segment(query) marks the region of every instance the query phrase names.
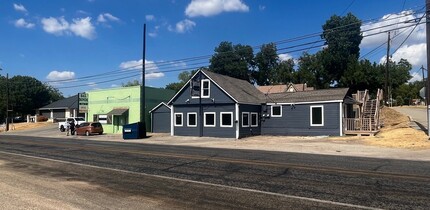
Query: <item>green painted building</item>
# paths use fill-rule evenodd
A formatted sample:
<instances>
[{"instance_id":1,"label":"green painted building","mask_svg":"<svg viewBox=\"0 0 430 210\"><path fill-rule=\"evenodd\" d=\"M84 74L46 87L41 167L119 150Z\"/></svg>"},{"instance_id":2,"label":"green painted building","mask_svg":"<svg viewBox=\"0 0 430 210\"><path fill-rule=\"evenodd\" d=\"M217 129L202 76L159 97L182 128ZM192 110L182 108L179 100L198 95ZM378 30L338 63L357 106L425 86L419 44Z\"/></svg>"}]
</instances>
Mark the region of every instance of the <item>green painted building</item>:
<instances>
[{"instance_id":1,"label":"green painted building","mask_svg":"<svg viewBox=\"0 0 430 210\"><path fill-rule=\"evenodd\" d=\"M105 133L122 133L122 125L133 123L140 121L140 96L141 86L132 86L130 87L122 87L107 89L88 91L88 106L87 121L97 121L102 123ZM159 88L145 87L145 91L146 105L145 109L146 117L146 130L150 132L151 124L149 111L161 102L165 102L171 99L176 91Z\"/></svg>"}]
</instances>

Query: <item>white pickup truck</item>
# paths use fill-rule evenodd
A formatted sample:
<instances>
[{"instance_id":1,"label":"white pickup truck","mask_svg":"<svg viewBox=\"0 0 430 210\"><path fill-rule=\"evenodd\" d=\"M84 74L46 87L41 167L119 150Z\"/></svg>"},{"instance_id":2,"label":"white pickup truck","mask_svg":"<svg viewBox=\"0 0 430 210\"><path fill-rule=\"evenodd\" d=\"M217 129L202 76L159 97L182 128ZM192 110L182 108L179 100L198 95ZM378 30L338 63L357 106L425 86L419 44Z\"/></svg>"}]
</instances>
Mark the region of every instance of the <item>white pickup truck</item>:
<instances>
[{"instance_id":1,"label":"white pickup truck","mask_svg":"<svg viewBox=\"0 0 430 210\"><path fill-rule=\"evenodd\" d=\"M85 122L85 119L81 117L69 117L71 118L67 118L65 122L59 122L58 127L61 132L64 132L66 130L68 123L69 122L73 121L75 125L79 125L84 122Z\"/></svg>"}]
</instances>

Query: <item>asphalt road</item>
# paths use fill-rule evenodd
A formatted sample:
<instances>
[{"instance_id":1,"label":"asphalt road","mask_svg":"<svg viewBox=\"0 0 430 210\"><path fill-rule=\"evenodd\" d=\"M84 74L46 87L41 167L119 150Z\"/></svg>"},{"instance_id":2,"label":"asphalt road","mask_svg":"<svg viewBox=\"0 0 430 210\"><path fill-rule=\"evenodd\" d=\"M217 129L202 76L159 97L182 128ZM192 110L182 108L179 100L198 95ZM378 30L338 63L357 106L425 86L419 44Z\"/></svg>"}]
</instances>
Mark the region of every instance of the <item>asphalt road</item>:
<instances>
[{"instance_id":1,"label":"asphalt road","mask_svg":"<svg viewBox=\"0 0 430 210\"><path fill-rule=\"evenodd\" d=\"M411 117L412 121L414 121L420 125L423 129L427 129L427 111L425 108L421 107L413 107L403 106L401 107L390 107L393 109L401 113L410 117Z\"/></svg>"},{"instance_id":2,"label":"asphalt road","mask_svg":"<svg viewBox=\"0 0 430 210\"><path fill-rule=\"evenodd\" d=\"M121 208L134 209L305 209L379 208L388 209L430 209L430 162L425 162L306 154L202 148L95 141L91 141L80 139L48 138L6 135L0 135L0 188L12 190L0 193L0 209L48 209L52 207L67 209L117 209ZM23 189L26 198L17 196ZM37 202L44 200L48 203L44 206ZM28 195L33 195L33 200L28 200Z\"/></svg>"}]
</instances>

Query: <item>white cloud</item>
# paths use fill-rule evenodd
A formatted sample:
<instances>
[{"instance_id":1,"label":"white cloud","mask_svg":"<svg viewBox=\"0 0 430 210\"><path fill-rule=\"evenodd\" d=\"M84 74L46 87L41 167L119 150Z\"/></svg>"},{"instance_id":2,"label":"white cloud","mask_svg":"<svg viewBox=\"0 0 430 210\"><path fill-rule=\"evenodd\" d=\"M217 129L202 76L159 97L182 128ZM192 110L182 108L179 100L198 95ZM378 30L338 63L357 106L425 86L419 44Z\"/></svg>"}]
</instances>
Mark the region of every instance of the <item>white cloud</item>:
<instances>
[{"instance_id":1,"label":"white cloud","mask_svg":"<svg viewBox=\"0 0 430 210\"><path fill-rule=\"evenodd\" d=\"M48 18L42 18L41 23L42 21L43 28L45 32L53 34L58 36L65 35L74 34L75 36L79 36L88 39L94 39L96 35L95 28L92 24L91 21L91 17L73 19L71 24L62 17L57 18L51 17Z\"/></svg>"},{"instance_id":2,"label":"white cloud","mask_svg":"<svg viewBox=\"0 0 430 210\"><path fill-rule=\"evenodd\" d=\"M192 30L192 28L196 26L196 23L190 20L186 19L177 23L175 27L173 27L169 25L168 29L169 31L173 31L179 33L184 33L188 31Z\"/></svg>"},{"instance_id":3,"label":"white cloud","mask_svg":"<svg viewBox=\"0 0 430 210\"><path fill-rule=\"evenodd\" d=\"M27 13L28 12L26 8L21 4L16 4L14 3L13 5L15 10L21 12Z\"/></svg>"},{"instance_id":4,"label":"white cloud","mask_svg":"<svg viewBox=\"0 0 430 210\"><path fill-rule=\"evenodd\" d=\"M95 28L92 24L91 22L91 18L89 17L85 17L87 18L83 18L73 19L73 23L71 24L70 25L70 31L74 33L76 36L80 36L87 39L94 39L96 35Z\"/></svg>"},{"instance_id":5,"label":"white cloud","mask_svg":"<svg viewBox=\"0 0 430 210\"><path fill-rule=\"evenodd\" d=\"M97 19L98 22L105 23L109 21L115 22L119 22L120 20L120 19L116 17L109 13L103 13L105 14L100 14Z\"/></svg>"},{"instance_id":6,"label":"white cloud","mask_svg":"<svg viewBox=\"0 0 430 210\"><path fill-rule=\"evenodd\" d=\"M423 79L421 73L417 72L416 72L410 76L412 76L412 77L408 82L422 81Z\"/></svg>"},{"instance_id":7,"label":"white cloud","mask_svg":"<svg viewBox=\"0 0 430 210\"><path fill-rule=\"evenodd\" d=\"M155 16L153 15L146 15L145 17L146 21L151 21L155 20Z\"/></svg>"},{"instance_id":8,"label":"white cloud","mask_svg":"<svg viewBox=\"0 0 430 210\"><path fill-rule=\"evenodd\" d=\"M146 72L145 78L148 79L152 79L164 77L164 73L160 72L158 66L152 61L145 60L145 74ZM139 60L134 60L123 62L119 65L120 68L124 70L134 70L141 69L142 67L143 60L141 59Z\"/></svg>"},{"instance_id":9,"label":"white cloud","mask_svg":"<svg viewBox=\"0 0 430 210\"><path fill-rule=\"evenodd\" d=\"M53 81L58 80L65 80L74 79L75 77L75 73L71 71L58 71L54 70L49 73L46 78L49 80Z\"/></svg>"},{"instance_id":10,"label":"white cloud","mask_svg":"<svg viewBox=\"0 0 430 210\"><path fill-rule=\"evenodd\" d=\"M284 54L278 54L279 59L282 61L286 61L293 58L290 54L286 53Z\"/></svg>"},{"instance_id":11,"label":"white cloud","mask_svg":"<svg viewBox=\"0 0 430 210\"><path fill-rule=\"evenodd\" d=\"M223 12L247 12L249 11L249 7L240 0L192 0L190 4L186 7L185 14L189 17L205 16L203 17L213 16L219 14Z\"/></svg>"},{"instance_id":12,"label":"white cloud","mask_svg":"<svg viewBox=\"0 0 430 210\"><path fill-rule=\"evenodd\" d=\"M259 5L259 9L260 11L264 11L266 8L267 7L263 5Z\"/></svg>"},{"instance_id":13,"label":"white cloud","mask_svg":"<svg viewBox=\"0 0 430 210\"><path fill-rule=\"evenodd\" d=\"M97 83L93 82L86 83L87 86L93 87L97 86Z\"/></svg>"},{"instance_id":14,"label":"white cloud","mask_svg":"<svg viewBox=\"0 0 430 210\"><path fill-rule=\"evenodd\" d=\"M26 29L34 28L35 24L34 23L30 23L26 21L22 18L19 19L14 22L14 25L19 28L28 28Z\"/></svg>"},{"instance_id":15,"label":"white cloud","mask_svg":"<svg viewBox=\"0 0 430 210\"><path fill-rule=\"evenodd\" d=\"M427 62L426 61L426 43L420 43L422 44L409 45L405 45L400 48L393 54L392 55L391 59L394 61L399 62L401 58L406 59L407 59L410 64L414 67L419 67L422 65L426 66ZM386 61L386 56L384 56L380 59L380 63L385 63Z\"/></svg>"},{"instance_id":16,"label":"white cloud","mask_svg":"<svg viewBox=\"0 0 430 210\"><path fill-rule=\"evenodd\" d=\"M401 43L408 35L414 27L413 27L417 20L422 17L423 14L412 14L412 11L404 11L398 14L388 14L384 16L378 21L362 25L361 30L365 32L363 32L363 36L369 36L363 38L360 47L363 48L373 48L378 46L387 41L388 37L387 33L385 31L391 30L391 37L393 40L392 45L393 49ZM414 31L405 43L410 45L425 42L425 24L421 24L416 27ZM420 21L424 22L425 18ZM405 27L410 26L412 27Z\"/></svg>"},{"instance_id":17,"label":"white cloud","mask_svg":"<svg viewBox=\"0 0 430 210\"><path fill-rule=\"evenodd\" d=\"M43 26L44 31L55 35L61 35L66 34L69 27L69 23L63 18L65 17L53 18L55 17L51 17L47 18L42 18L41 22Z\"/></svg>"}]
</instances>

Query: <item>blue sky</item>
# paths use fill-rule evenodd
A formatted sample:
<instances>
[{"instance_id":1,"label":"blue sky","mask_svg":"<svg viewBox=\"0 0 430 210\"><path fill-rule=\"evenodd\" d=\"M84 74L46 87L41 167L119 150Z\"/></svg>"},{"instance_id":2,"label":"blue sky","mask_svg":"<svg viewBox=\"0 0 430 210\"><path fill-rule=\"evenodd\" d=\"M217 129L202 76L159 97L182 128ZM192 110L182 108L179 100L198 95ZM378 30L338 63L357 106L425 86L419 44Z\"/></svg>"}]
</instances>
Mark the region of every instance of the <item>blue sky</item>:
<instances>
[{"instance_id":1,"label":"blue sky","mask_svg":"<svg viewBox=\"0 0 430 210\"><path fill-rule=\"evenodd\" d=\"M343 15L350 11L364 22L361 30L368 30L387 25L391 26L363 33L368 35L389 28L393 29L392 59L408 58L415 68L411 72L415 80L422 78L418 70L421 65L425 65L425 24L418 25L403 45L395 51L414 27L401 27L411 25L415 19L421 17L425 0L321 0L279 1L237 0L137 0L116 1L112 0L43 0L35 1L25 0L17 1L3 0L0 6L0 50L0 60L1 74L20 75L29 75L57 87L67 96L88 90L115 87L131 80L138 79L139 70L132 67L141 64L143 23L147 23L147 86L162 87L171 82L176 82L178 73L183 69L190 69L208 65L208 57L200 57L213 54L215 47L223 41L256 46L266 43L287 40L305 35L321 32L321 27L332 14ZM363 38L360 55L364 55L386 41L387 37L386 32ZM387 48L383 46L363 58L378 62L382 61ZM298 58L303 50L280 50L280 58ZM318 37L294 42L279 42L278 49L315 41ZM310 54L320 49L314 45L306 45L307 50ZM183 60L187 58L197 58L191 61ZM257 47L254 52L259 52Z\"/></svg>"}]
</instances>

